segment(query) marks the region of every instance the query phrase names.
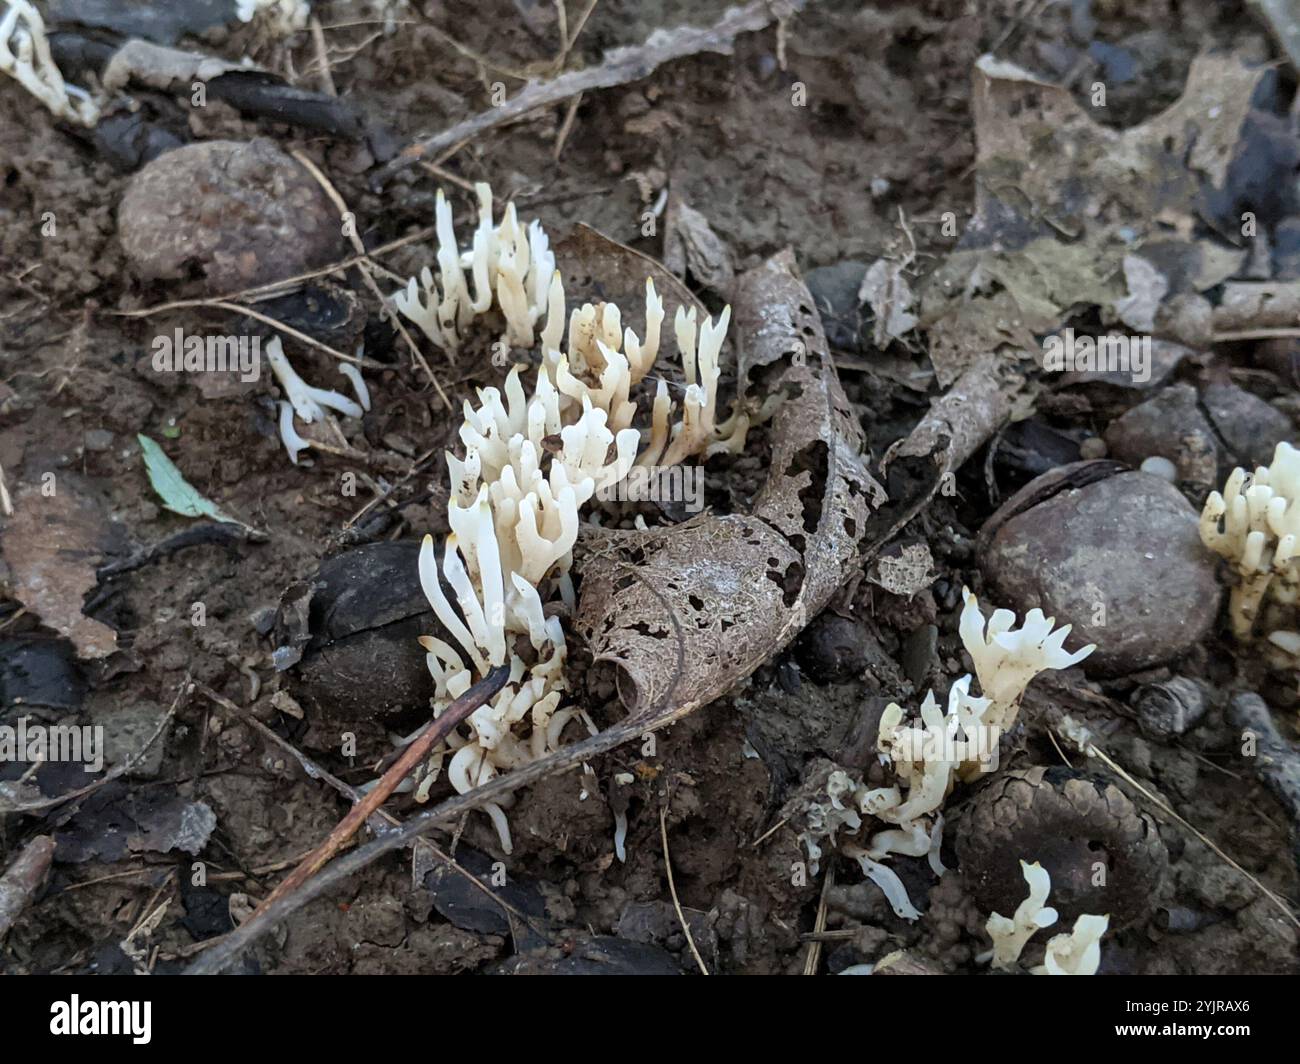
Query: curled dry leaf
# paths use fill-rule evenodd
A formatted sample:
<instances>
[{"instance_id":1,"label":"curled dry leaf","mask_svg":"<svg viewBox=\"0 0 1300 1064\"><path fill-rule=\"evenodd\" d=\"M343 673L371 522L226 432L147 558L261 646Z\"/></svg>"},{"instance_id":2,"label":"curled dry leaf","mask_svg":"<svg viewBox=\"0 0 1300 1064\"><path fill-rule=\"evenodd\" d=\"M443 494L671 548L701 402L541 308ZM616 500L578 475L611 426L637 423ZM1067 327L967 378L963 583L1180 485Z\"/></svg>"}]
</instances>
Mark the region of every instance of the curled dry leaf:
<instances>
[{"instance_id":1,"label":"curled dry leaf","mask_svg":"<svg viewBox=\"0 0 1300 1064\"><path fill-rule=\"evenodd\" d=\"M1100 307L1106 320L1136 315L1141 327L1154 313L1159 281L1140 265L1127 268L1124 259L1147 244L1160 244L1162 259L1184 263L1190 285L1208 288L1222 281L1241 261L1240 253L1217 240L1191 237L1193 219L1221 213L1232 197L1228 167L1242 139L1252 97L1266 71L1232 56L1204 55L1192 62L1181 98L1145 123L1121 131L1099 125L1065 88L1043 81L1015 65L985 56L975 64L972 97L976 146L975 210L955 250L920 287L920 326L926 330L939 384L950 386L975 358L1006 343L1026 351L1042 350L1035 337L1057 330L1069 316L1088 304Z\"/></svg>"},{"instance_id":2,"label":"curled dry leaf","mask_svg":"<svg viewBox=\"0 0 1300 1064\"><path fill-rule=\"evenodd\" d=\"M613 666L623 702L642 726L668 715L678 717L722 695L789 642L822 609L854 564L871 509L885 500L883 489L865 469L860 428L835 375L811 298L786 251L739 278L734 312L741 344L740 375L748 388L784 396L770 425L769 475L749 514L705 515L671 528L645 531L591 529L585 537L581 592L575 624L598 662Z\"/></svg>"}]
</instances>

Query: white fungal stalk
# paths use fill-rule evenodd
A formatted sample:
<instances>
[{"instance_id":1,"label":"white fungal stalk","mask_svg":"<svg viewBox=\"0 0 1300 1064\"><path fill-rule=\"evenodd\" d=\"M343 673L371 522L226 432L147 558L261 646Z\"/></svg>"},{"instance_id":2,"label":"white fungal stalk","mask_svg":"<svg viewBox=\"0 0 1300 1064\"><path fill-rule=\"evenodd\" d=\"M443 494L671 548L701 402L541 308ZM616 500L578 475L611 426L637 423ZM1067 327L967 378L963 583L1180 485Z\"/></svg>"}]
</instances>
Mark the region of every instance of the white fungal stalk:
<instances>
[{"instance_id":1,"label":"white fungal stalk","mask_svg":"<svg viewBox=\"0 0 1300 1064\"><path fill-rule=\"evenodd\" d=\"M417 325L432 342L453 356L460 345L463 331L473 319L497 305L506 322L501 341L509 347L532 348L538 321L550 311L546 335L556 336L563 323L563 291L556 288L555 259L540 223L534 220L526 228L519 223L513 202L506 205L500 224L493 225L493 196L489 185L480 182L474 187L479 201L479 221L470 249L462 254L456 243L451 206L440 189L435 204L438 276L426 267L417 278L413 277L391 297L398 311Z\"/></svg>"},{"instance_id":2,"label":"white fungal stalk","mask_svg":"<svg viewBox=\"0 0 1300 1064\"><path fill-rule=\"evenodd\" d=\"M1272 464L1257 468L1252 475L1241 468L1234 469L1222 492L1210 493L1200 519L1200 533L1204 544L1230 562L1238 578L1230 596L1230 617L1235 636L1244 641L1253 639L1257 621L1263 614L1263 628L1279 665L1300 663L1300 633L1295 610L1300 598L1300 450L1283 441L1276 446Z\"/></svg>"},{"instance_id":3,"label":"white fungal stalk","mask_svg":"<svg viewBox=\"0 0 1300 1064\"><path fill-rule=\"evenodd\" d=\"M54 115L90 127L96 126L100 115L99 106L86 91L66 83L51 54L42 17L37 9L26 0L0 0L6 6L0 22L0 70L15 79Z\"/></svg>"},{"instance_id":4,"label":"white fungal stalk","mask_svg":"<svg viewBox=\"0 0 1300 1064\"><path fill-rule=\"evenodd\" d=\"M343 372L351 382L360 402L354 402L338 392L316 388L306 383L296 372L283 351L282 343L277 335L264 346L267 359L288 400L280 403L279 432L291 460L296 465L300 451L311 446L311 442L298 434L293 423L294 414L308 425L323 419L325 407L348 417L360 418L370 407L369 393L357 367L344 363Z\"/></svg>"},{"instance_id":5,"label":"white fungal stalk","mask_svg":"<svg viewBox=\"0 0 1300 1064\"><path fill-rule=\"evenodd\" d=\"M997 767L999 742L1003 732L1014 724L1020 697L1033 677L1044 670L1067 668L1085 659L1095 648L1091 645L1071 654L1062 647L1071 626L1053 631L1053 622L1036 609L1028 612L1024 626L1014 631L1015 614L1008 610L996 610L986 628L975 597L963 588L964 606L958 626L964 645L974 661L983 697L970 694L972 676L963 676L950 687L946 714L930 691L919 709L919 719L910 720L898 703L890 703L882 714L876 744L882 763L892 767L899 783L896 787L869 789L858 783L847 802L840 793L833 798L833 808L849 807L892 826L875 833L864 847L849 844L841 852L859 861L865 874L882 887L898 915L915 920L919 915L905 896L900 900L901 881L881 873L879 863L892 854L927 857L938 876L944 872L939 853L942 842L941 807L957 782L967 782ZM811 853L816 840L806 832L805 842ZM838 823L858 828L844 817Z\"/></svg>"},{"instance_id":6,"label":"white fungal stalk","mask_svg":"<svg viewBox=\"0 0 1300 1064\"><path fill-rule=\"evenodd\" d=\"M424 767L417 797L425 798L448 753L447 778L459 793L558 749L564 727L576 718L595 729L578 709L560 706L567 689L564 671L567 648L562 623L547 610L557 597L572 605L573 591L569 573L582 510L601 489L619 483L636 464L641 445L632 390L649 372L657 358L663 309L652 283L646 281L646 339L623 327L621 310L613 304L585 305L569 314L565 341L566 302L547 237L535 221L525 231L509 204L499 225L492 225L492 192L479 185L480 216L470 252L457 252L446 198L438 197L438 282L429 271L393 300L435 342L452 352L471 321L496 303L506 320L505 343L531 347L542 316L541 357L527 392L521 367L511 369L501 388L479 388L476 403L465 402L459 434L465 457L447 455L450 483L447 536L440 556L426 535L418 562L422 589L451 640L427 637L422 642L435 687L434 716L492 667L508 665L509 681L492 701L476 710ZM728 307L715 323L707 318L696 344L692 315L682 315L692 335L678 334L688 385L682 423L670 427L671 403L656 395L649 447L657 460L681 461L702 453L719 438L714 427L720 352L729 319ZM512 849L504 811L489 806L504 851Z\"/></svg>"},{"instance_id":7,"label":"white fungal stalk","mask_svg":"<svg viewBox=\"0 0 1300 1064\"><path fill-rule=\"evenodd\" d=\"M994 944L993 966L1005 970L1014 967L1029 939L1041 929L1054 925L1059 917L1057 911L1046 904L1051 889L1050 876L1038 862L1031 864L1021 859L1020 866L1029 890L1028 896L1017 908L1013 917L1009 919L997 913L991 914L986 923L986 929Z\"/></svg>"},{"instance_id":8,"label":"white fungal stalk","mask_svg":"<svg viewBox=\"0 0 1300 1064\"><path fill-rule=\"evenodd\" d=\"M1030 609L1020 630L1013 630L1016 618L1012 611L1004 609L995 610L986 626L975 596L963 587L964 607L960 618L959 629L964 646L973 659L982 694L993 703L988 722L1007 731L1014 723L1020 697L1034 676L1043 671L1069 668L1087 658L1096 647L1091 644L1072 654L1062 647L1073 626L1067 625L1053 631L1054 618L1046 618L1039 608Z\"/></svg>"},{"instance_id":9,"label":"white fungal stalk","mask_svg":"<svg viewBox=\"0 0 1300 1064\"><path fill-rule=\"evenodd\" d=\"M1040 930L1054 925L1059 917L1057 911L1046 905L1051 888L1050 875L1037 862L1030 864L1021 859L1022 873L1029 887L1028 897L1018 906L1013 918L1009 919L994 912L985 924L994 945L993 966L1008 971L1015 967L1026 944ZM1053 936L1045 947L1044 964L1031 970L1034 975L1095 975L1100 965L1100 942L1109 925L1109 917L1084 914L1078 917L1071 932Z\"/></svg>"}]
</instances>

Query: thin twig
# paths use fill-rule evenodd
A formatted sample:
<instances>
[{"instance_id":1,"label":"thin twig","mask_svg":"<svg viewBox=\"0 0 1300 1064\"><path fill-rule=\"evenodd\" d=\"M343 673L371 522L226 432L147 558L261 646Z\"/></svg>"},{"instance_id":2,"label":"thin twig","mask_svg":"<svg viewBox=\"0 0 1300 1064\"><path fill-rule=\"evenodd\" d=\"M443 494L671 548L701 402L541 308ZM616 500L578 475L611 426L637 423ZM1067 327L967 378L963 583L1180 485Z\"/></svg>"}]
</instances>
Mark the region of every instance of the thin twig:
<instances>
[{"instance_id":1,"label":"thin twig","mask_svg":"<svg viewBox=\"0 0 1300 1064\"><path fill-rule=\"evenodd\" d=\"M317 17L313 14L309 20L309 27L320 70L321 90L330 96L337 96L337 90L332 77L330 61L322 27Z\"/></svg>"},{"instance_id":2,"label":"thin twig","mask_svg":"<svg viewBox=\"0 0 1300 1064\"><path fill-rule=\"evenodd\" d=\"M264 738L294 758L309 777L321 780L355 804L365 797L361 791L335 776L251 714L247 708L240 706L202 684L198 686L199 691L228 711L238 715ZM510 916L523 922L541 937L550 940L554 936L532 917L512 904L430 840L417 836L412 841L413 848L425 848L440 862L451 868L488 897ZM374 815L392 827L400 827L401 821L383 808L378 808ZM310 855L306 854L286 865L296 865ZM384 829L372 824L375 834L381 834Z\"/></svg>"},{"instance_id":3,"label":"thin twig","mask_svg":"<svg viewBox=\"0 0 1300 1064\"><path fill-rule=\"evenodd\" d=\"M596 66L564 73L550 80L530 82L504 102L411 145L377 172L373 184L379 188L400 171L453 145L517 121L531 113L568 100L580 92L610 88L647 78L664 63L706 52L730 54L737 36L764 29L777 18L770 0L754 0L742 7L730 9L711 27L683 25L666 32L658 31L641 45L616 49ZM781 10L791 15L813 0L785 0Z\"/></svg>"},{"instance_id":4,"label":"thin twig","mask_svg":"<svg viewBox=\"0 0 1300 1064\"><path fill-rule=\"evenodd\" d=\"M1239 864L1219 847L1216 843L1146 788L1095 744L1089 743L1082 749L1085 755L1098 758L1160 810L1190 831L1213 852L1249 881L1282 912L1293 925L1300 929L1300 919L1283 900L1251 873Z\"/></svg>"},{"instance_id":5,"label":"thin twig","mask_svg":"<svg viewBox=\"0 0 1300 1064\"><path fill-rule=\"evenodd\" d=\"M355 255L332 264L276 281L217 296L216 300L227 303L249 300L255 302L284 296L306 281L344 271L365 259L378 257L414 243L426 241L436 235L436 227L428 226L379 246L365 254ZM128 311L118 310L112 312L119 317L145 317L168 311L206 305L207 301L199 299L176 300Z\"/></svg>"},{"instance_id":6,"label":"thin twig","mask_svg":"<svg viewBox=\"0 0 1300 1064\"><path fill-rule=\"evenodd\" d=\"M834 882L834 872L833 867L828 866L822 885L814 926L814 935L819 936L825 932L828 912L828 897L830 889ZM804 975L815 975L820 965L823 939L815 937L810 941L808 953L805 959Z\"/></svg>"},{"instance_id":7,"label":"thin twig","mask_svg":"<svg viewBox=\"0 0 1300 1064\"><path fill-rule=\"evenodd\" d=\"M451 703L431 725L406 747L400 756L371 789L344 817L321 845L275 888L253 913L249 922L265 914L272 905L296 891L337 853L404 780L455 727L499 692L509 678L509 668L503 665L495 668Z\"/></svg>"},{"instance_id":8,"label":"thin twig","mask_svg":"<svg viewBox=\"0 0 1300 1064\"><path fill-rule=\"evenodd\" d=\"M665 866L671 898L688 946L702 974L706 976L710 974L698 950L678 897L675 886L669 849L666 821L667 811L667 801L660 807L660 819L661 837Z\"/></svg>"},{"instance_id":9,"label":"thin twig","mask_svg":"<svg viewBox=\"0 0 1300 1064\"><path fill-rule=\"evenodd\" d=\"M293 157L310 172L339 211L342 220L356 217L331 182L309 157L299 150L293 150ZM438 393L447 409L453 409L449 399L425 358L395 312L390 312L391 321L410 349L414 361L423 371ZM388 303L373 277L369 260L355 224L345 225L344 229L360 258L357 265L367 285L382 307L388 308Z\"/></svg>"}]
</instances>

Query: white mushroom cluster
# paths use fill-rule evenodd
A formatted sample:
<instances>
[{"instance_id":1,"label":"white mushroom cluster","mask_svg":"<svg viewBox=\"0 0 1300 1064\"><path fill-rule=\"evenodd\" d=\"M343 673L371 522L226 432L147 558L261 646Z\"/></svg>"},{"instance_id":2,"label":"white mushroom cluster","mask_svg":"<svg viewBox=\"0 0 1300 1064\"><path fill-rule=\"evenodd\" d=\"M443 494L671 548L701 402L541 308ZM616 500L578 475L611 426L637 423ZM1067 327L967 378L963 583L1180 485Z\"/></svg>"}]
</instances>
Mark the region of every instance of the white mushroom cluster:
<instances>
[{"instance_id":1,"label":"white mushroom cluster","mask_svg":"<svg viewBox=\"0 0 1300 1064\"><path fill-rule=\"evenodd\" d=\"M274 337L265 345L267 359L287 398L279 401L279 433L292 463L297 464L299 452L312 446L311 441L301 436L293 425L295 415L305 423L311 424L324 419L326 408L331 409L347 417L359 418L370 409L369 392L357 367L348 363L341 364L341 371L349 380L357 397L356 402L335 391L320 389L307 384L296 372L285 354L279 337Z\"/></svg>"},{"instance_id":2,"label":"white mushroom cluster","mask_svg":"<svg viewBox=\"0 0 1300 1064\"><path fill-rule=\"evenodd\" d=\"M1230 616L1235 637L1250 641L1258 628L1262 629L1276 663L1285 666L1300 662L1300 633L1296 609L1300 596L1300 450L1285 442L1278 443L1271 465L1257 468L1253 474L1239 467L1233 471L1222 492L1210 493L1200 519L1200 535L1206 546L1229 561L1239 579L1230 595Z\"/></svg>"},{"instance_id":3,"label":"white mushroom cluster","mask_svg":"<svg viewBox=\"0 0 1300 1064\"><path fill-rule=\"evenodd\" d=\"M1046 905L1051 887L1049 873L1038 863L1029 864L1023 860L1019 863L1029 889L1028 897L1020 903L1012 919L993 913L985 926L993 942L993 965L1003 970L1014 969L1025 946L1037 931L1055 925L1059 913ZM1043 964L1031 970L1034 975L1095 975L1100 965L1100 942L1109 925L1109 917L1084 914L1078 917L1071 932L1054 935L1046 945Z\"/></svg>"},{"instance_id":4,"label":"white mushroom cluster","mask_svg":"<svg viewBox=\"0 0 1300 1064\"><path fill-rule=\"evenodd\" d=\"M42 17L37 9L27 0L0 0L6 6L0 22L0 71L14 78L56 116L90 127L98 122L100 110L98 105L85 90L66 83L51 54Z\"/></svg>"},{"instance_id":5,"label":"white mushroom cluster","mask_svg":"<svg viewBox=\"0 0 1300 1064\"><path fill-rule=\"evenodd\" d=\"M942 711L932 691L925 696L917 719L910 720L897 702L887 705L879 724L877 748L882 763L894 769L897 785L871 789L858 783L847 801L843 794L833 796L836 802L892 826L875 833L864 847L848 843L840 851L859 862L865 875L881 886L898 916L913 920L920 917L897 876L882 863L890 854L927 857L937 876L944 872L939 855L942 842L942 805L957 782L966 782L996 768L1000 736L1014 724L1021 696L1033 677L1044 670L1069 668L1086 658L1095 647L1090 645L1070 654L1062 646L1071 626L1053 630L1054 621L1031 609L1022 627L1014 630L1015 614L1006 609L996 610L986 626L975 596L963 588L964 606L959 623L960 636L976 667L982 696L971 694L972 676L963 676L950 687L946 712Z\"/></svg>"},{"instance_id":6,"label":"white mushroom cluster","mask_svg":"<svg viewBox=\"0 0 1300 1064\"><path fill-rule=\"evenodd\" d=\"M745 431L739 417L716 424L719 360L731 309L696 326L695 312L677 314L674 331L687 383L679 422L664 385L655 394L647 441L633 424L638 410L631 390L647 376L659 353L663 304L647 280L645 337L623 327L621 310L611 303L583 305L569 315L566 337L564 291L545 235L535 223L522 230L510 205L500 226L491 225L491 192L480 186L480 221L470 253L457 254L445 200L439 196L439 287L426 277L425 302L401 300L398 309L423 315L431 339L453 348L466 325L496 299L506 319L509 343L530 344L545 307L539 363L526 390L524 370L514 367L501 388L479 388L476 403L466 402L459 434L465 457L447 454L451 488L448 512L450 531L439 557L431 537L425 536L419 565L422 587L451 641L427 636L422 642L435 685L434 716L492 667L509 665L510 680L491 702L476 710L423 769L416 797L423 799L446 763L447 778L460 793L558 748L564 726L576 717L595 730L578 708L560 706L566 692L564 631L550 608L555 600L573 605L570 569L582 511L600 489L618 484L639 461L666 466L701 454ZM487 806L506 852L512 848L503 808Z\"/></svg>"},{"instance_id":7,"label":"white mushroom cluster","mask_svg":"<svg viewBox=\"0 0 1300 1064\"><path fill-rule=\"evenodd\" d=\"M397 310L419 327L432 342L452 356L457 352L466 326L495 305L506 321L501 341L509 347L532 349L537 323L546 313L550 331L563 328L564 301L547 235L536 219L526 227L519 222L514 204L507 203L500 223L493 224L493 196L489 185L479 182L475 187L479 203L479 220L469 251L458 250L450 205L442 191L437 192L435 210L437 276L427 267L391 297Z\"/></svg>"}]
</instances>

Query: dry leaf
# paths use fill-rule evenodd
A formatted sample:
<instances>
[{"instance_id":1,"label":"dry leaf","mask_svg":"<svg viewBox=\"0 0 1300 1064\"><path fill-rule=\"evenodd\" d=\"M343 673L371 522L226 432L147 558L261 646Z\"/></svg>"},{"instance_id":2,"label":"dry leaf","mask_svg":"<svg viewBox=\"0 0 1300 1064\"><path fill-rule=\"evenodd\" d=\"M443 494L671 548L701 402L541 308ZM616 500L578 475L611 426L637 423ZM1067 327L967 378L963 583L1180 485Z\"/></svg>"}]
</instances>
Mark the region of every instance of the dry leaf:
<instances>
[{"instance_id":1,"label":"dry leaf","mask_svg":"<svg viewBox=\"0 0 1300 1064\"><path fill-rule=\"evenodd\" d=\"M82 609L87 593L97 586L96 570L118 531L103 507L75 474L60 473L52 483L54 494L44 495L41 485L25 484L14 495L15 514L3 524L3 558L11 570L14 596L41 619L43 623L69 639L82 659L102 658L116 651L116 632L106 625L83 615Z\"/></svg>"}]
</instances>

